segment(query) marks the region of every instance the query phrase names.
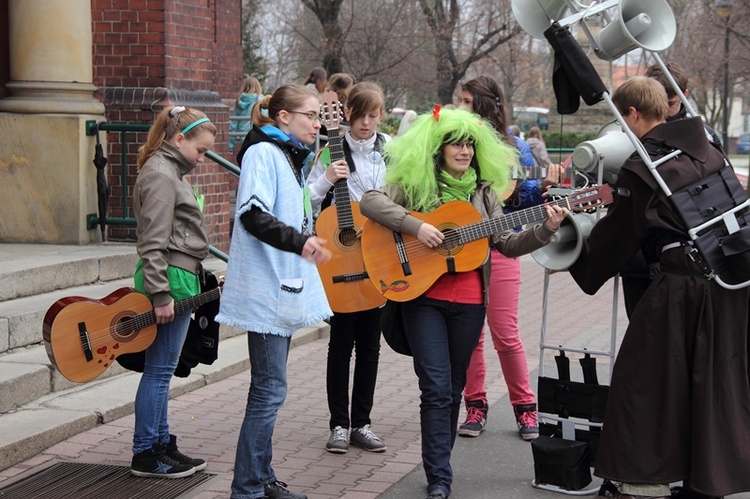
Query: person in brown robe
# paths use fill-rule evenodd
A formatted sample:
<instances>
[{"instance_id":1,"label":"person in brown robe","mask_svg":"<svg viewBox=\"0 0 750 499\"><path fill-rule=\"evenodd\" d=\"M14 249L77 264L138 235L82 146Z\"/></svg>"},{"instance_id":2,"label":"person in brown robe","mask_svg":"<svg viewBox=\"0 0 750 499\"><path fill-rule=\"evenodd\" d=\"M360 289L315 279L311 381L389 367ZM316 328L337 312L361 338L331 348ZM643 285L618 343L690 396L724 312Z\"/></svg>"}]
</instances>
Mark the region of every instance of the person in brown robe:
<instances>
[{"instance_id":1,"label":"person in brown robe","mask_svg":"<svg viewBox=\"0 0 750 499\"><path fill-rule=\"evenodd\" d=\"M620 270L640 248L649 263L659 264L661 269L633 311L615 363L594 471L597 476L623 483L617 497L669 497L669 483L683 481L683 497L716 497L750 490L750 387L748 380L747 320L749 289L729 290L706 278L682 247L667 248L671 243L688 241L687 230L639 156L634 155L623 164L616 185L618 195L606 214L594 227L578 259L568 270L584 292L591 295ZM612 97L626 124L643 143L653 142L682 150L682 154L657 168L673 192L723 168L724 154L708 141L700 117L665 123L667 96L662 86L654 80L638 76L621 85Z\"/></svg>"}]
</instances>

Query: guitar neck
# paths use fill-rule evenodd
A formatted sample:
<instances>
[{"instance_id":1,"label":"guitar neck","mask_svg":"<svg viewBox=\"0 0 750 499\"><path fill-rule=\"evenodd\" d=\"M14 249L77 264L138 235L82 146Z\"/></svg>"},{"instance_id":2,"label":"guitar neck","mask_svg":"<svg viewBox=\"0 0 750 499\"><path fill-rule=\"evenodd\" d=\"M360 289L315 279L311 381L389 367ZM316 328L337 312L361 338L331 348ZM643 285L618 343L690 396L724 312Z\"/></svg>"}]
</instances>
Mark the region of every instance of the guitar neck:
<instances>
[{"instance_id":1,"label":"guitar neck","mask_svg":"<svg viewBox=\"0 0 750 499\"><path fill-rule=\"evenodd\" d=\"M548 171L548 167L521 167L524 177L528 179L542 179L546 178ZM563 168L563 179L572 181L575 176L575 173L572 168ZM518 167L514 167L512 173L512 179L519 179L519 174Z\"/></svg>"},{"instance_id":2,"label":"guitar neck","mask_svg":"<svg viewBox=\"0 0 750 499\"><path fill-rule=\"evenodd\" d=\"M348 179L342 178L337 180L334 186L334 191L339 227L343 229L354 227L354 219L351 208L351 200L347 180ZM346 158L343 150L342 139L339 134L339 127L328 128L328 145L332 163Z\"/></svg>"},{"instance_id":3,"label":"guitar neck","mask_svg":"<svg viewBox=\"0 0 750 499\"><path fill-rule=\"evenodd\" d=\"M447 233L443 245L445 248L450 248L479 239L507 230L514 229L523 225L546 220L547 214L545 204L514 212L503 216L464 226ZM556 200L545 203L569 208L568 197Z\"/></svg>"},{"instance_id":4,"label":"guitar neck","mask_svg":"<svg viewBox=\"0 0 750 499\"><path fill-rule=\"evenodd\" d=\"M175 302L174 307L174 313L177 315L197 308L203 305L219 298L221 294L221 287L219 286L204 293ZM135 315L132 319L132 330L138 330L156 323L156 318L154 310Z\"/></svg>"}]
</instances>

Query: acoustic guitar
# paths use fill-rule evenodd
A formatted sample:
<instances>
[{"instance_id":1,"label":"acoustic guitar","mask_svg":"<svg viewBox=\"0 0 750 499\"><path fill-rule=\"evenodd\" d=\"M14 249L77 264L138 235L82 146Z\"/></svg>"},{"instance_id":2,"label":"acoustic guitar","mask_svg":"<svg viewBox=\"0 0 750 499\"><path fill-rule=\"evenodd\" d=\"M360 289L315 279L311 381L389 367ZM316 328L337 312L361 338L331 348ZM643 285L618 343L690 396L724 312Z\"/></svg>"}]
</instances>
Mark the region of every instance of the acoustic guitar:
<instances>
[{"instance_id":1,"label":"acoustic guitar","mask_svg":"<svg viewBox=\"0 0 750 499\"><path fill-rule=\"evenodd\" d=\"M380 306L385 303L385 299L369 279L363 260L361 243L358 233L367 220L360 212L358 202L352 202L350 196L346 179L338 179L333 187L336 203L323 210L317 219L315 229L317 235L329 242L326 247L332 251L332 259L317 266L331 308L334 312L348 313L372 309ZM345 158L339 133L340 113L338 98L335 92L327 92L321 96L323 123L328 131L328 144L332 162Z\"/></svg>"},{"instance_id":2,"label":"acoustic guitar","mask_svg":"<svg viewBox=\"0 0 750 499\"><path fill-rule=\"evenodd\" d=\"M412 211L410 215L433 225L443 232L445 236L442 244L435 248L428 248L415 237L407 234L393 231L371 220L366 223L362 235L363 259L371 280L386 299L398 302L410 301L422 295L445 273L471 271L482 265L488 256L490 235L524 225L546 220L547 214L543 204L484 221L477 210L469 203L462 201L453 201L440 206L428 214ZM613 198L611 186L597 186L548 202L578 212L588 210L611 203Z\"/></svg>"},{"instance_id":3,"label":"acoustic guitar","mask_svg":"<svg viewBox=\"0 0 750 499\"><path fill-rule=\"evenodd\" d=\"M118 289L102 299L93 299L77 296L63 298L55 302L48 310L43 321L43 339L49 359L59 372L68 379L79 383L91 381L100 375L122 354L140 352L149 347L155 338L157 330L155 313L152 304L147 296L128 287ZM176 315L196 308L220 297L221 290L220 286L199 295L178 301L173 306Z\"/></svg>"}]
</instances>

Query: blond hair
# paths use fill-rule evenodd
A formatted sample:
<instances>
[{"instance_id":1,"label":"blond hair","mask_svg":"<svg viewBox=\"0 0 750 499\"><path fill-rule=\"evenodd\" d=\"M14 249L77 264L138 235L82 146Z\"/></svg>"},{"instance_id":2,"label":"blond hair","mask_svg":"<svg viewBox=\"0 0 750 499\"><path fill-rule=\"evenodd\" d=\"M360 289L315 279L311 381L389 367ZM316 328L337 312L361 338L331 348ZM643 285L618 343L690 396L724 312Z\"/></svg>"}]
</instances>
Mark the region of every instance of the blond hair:
<instances>
[{"instance_id":1,"label":"blond hair","mask_svg":"<svg viewBox=\"0 0 750 499\"><path fill-rule=\"evenodd\" d=\"M278 124L277 119L279 112L283 110L290 111L300 107L304 104L305 100L311 97L318 99L318 95L311 89L300 85L283 85L276 90L272 95L266 96L253 107L252 114L252 121L256 126L272 125L276 126ZM267 109L267 115L262 112Z\"/></svg>"},{"instance_id":2,"label":"blond hair","mask_svg":"<svg viewBox=\"0 0 750 499\"><path fill-rule=\"evenodd\" d=\"M667 114L669 105L667 95L665 90L661 83L654 79L643 76L636 76L622 84L612 95L612 100L620 113L627 115L630 107L636 108L644 118L656 121L663 121Z\"/></svg>"},{"instance_id":3,"label":"blond hair","mask_svg":"<svg viewBox=\"0 0 750 499\"><path fill-rule=\"evenodd\" d=\"M346 103L346 107L350 113L349 121L351 122L374 111L378 111L381 115L385 113L385 99L382 90L378 84L371 82L360 82L352 87L348 99Z\"/></svg>"},{"instance_id":4,"label":"blond hair","mask_svg":"<svg viewBox=\"0 0 750 499\"><path fill-rule=\"evenodd\" d=\"M235 107L238 105L240 97L245 93L250 94L257 94L260 96L262 93L262 88L260 83L258 79L251 76L247 76L244 80L237 98L235 102Z\"/></svg>"}]
</instances>

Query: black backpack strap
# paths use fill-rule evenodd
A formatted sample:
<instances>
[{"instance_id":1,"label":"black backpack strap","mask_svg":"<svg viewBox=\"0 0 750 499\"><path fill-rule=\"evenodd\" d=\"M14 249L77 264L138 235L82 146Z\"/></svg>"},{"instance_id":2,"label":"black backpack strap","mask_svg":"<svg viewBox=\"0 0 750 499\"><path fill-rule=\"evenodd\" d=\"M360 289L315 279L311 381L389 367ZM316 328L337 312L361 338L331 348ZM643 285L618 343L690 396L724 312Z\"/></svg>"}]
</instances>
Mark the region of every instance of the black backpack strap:
<instances>
[{"instance_id":1,"label":"black backpack strap","mask_svg":"<svg viewBox=\"0 0 750 499\"><path fill-rule=\"evenodd\" d=\"M341 139L342 146L347 164L351 173L356 172L356 166L351 154L351 150L347 140L343 136ZM385 141L384 135L376 131L376 137L374 145L374 150L382 154L382 148ZM321 211L332 205L333 195L333 187L332 185L326 194L321 206Z\"/></svg>"}]
</instances>

